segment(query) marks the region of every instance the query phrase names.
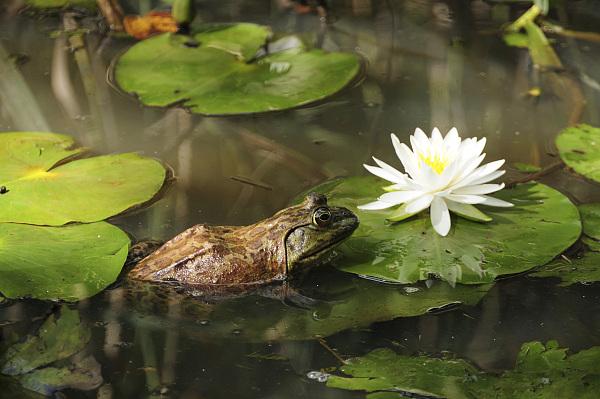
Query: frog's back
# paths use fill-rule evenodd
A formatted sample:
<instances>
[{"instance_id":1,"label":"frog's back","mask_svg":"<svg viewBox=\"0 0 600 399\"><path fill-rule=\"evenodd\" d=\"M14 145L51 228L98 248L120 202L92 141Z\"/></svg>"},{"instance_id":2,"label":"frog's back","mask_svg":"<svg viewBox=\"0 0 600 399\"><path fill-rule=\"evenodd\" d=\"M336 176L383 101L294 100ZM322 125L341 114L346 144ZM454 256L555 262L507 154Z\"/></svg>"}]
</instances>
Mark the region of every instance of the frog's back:
<instances>
[{"instance_id":1,"label":"frog's back","mask_svg":"<svg viewBox=\"0 0 600 399\"><path fill-rule=\"evenodd\" d=\"M252 282L265 282L281 278L278 268L269 267L270 254L268 248L251 248L244 239L243 227L196 225L179 234L142 260L129 272L128 277L136 280L157 281L177 281L189 284L238 284Z\"/></svg>"}]
</instances>

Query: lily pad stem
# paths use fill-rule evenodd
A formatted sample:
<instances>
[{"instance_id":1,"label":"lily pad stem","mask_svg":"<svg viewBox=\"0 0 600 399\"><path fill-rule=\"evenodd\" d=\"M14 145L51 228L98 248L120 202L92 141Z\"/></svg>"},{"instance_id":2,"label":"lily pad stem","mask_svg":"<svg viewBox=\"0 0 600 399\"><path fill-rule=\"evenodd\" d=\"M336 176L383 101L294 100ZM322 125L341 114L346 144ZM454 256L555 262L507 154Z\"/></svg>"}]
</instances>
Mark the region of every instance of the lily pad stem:
<instances>
[{"instance_id":1,"label":"lily pad stem","mask_svg":"<svg viewBox=\"0 0 600 399\"><path fill-rule=\"evenodd\" d=\"M506 188L514 188L517 184L521 184L537 180L544 176L564 167L566 165L561 161L559 161L554 163L547 166L538 172L527 175L521 178L516 179L506 183Z\"/></svg>"}]
</instances>

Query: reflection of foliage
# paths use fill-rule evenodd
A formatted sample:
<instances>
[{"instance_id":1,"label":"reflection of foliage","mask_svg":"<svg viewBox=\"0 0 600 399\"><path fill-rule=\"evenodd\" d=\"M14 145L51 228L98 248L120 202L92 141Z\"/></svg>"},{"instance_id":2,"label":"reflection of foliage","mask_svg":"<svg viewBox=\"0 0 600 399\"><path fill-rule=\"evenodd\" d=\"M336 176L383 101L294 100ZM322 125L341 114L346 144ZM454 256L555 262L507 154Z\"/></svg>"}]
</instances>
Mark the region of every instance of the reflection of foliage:
<instances>
[{"instance_id":1,"label":"reflection of foliage","mask_svg":"<svg viewBox=\"0 0 600 399\"><path fill-rule=\"evenodd\" d=\"M379 182L369 177L356 177L339 180L312 189L328 195L331 202L348 207L358 215L361 223L356 232L340 247L344 257L337 265L341 270L396 282L407 283L428 279L432 275L450 282L473 283L491 282L499 275L519 273L548 262L575 242L579 236L581 227L576 207L562 194L542 184L525 184L498 193L498 197L514 203L515 208L498 210L490 208L487 212L493 217L493 221L485 224L457 218L447 238L437 236L431 227L427 215L421 215L396 224L386 224L385 220L393 211L360 211L356 206L369 201L380 193Z\"/></svg>"},{"instance_id":2,"label":"reflection of foliage","mask_svg":"<svg viewBox=\"0 0 600 399\"><path fill-rule=\"evenodd\" d=\"M541 68L562 69L562 63L540 27L535 22L536 18L542 13L543 9L537 5L533 5L532 7L506 28L506 33L504 37L505 43L511 46L528 48L532 60L534 64Z\"/></svg>"},{"instance_id":3,"label":"reflection of foliage","mask_svg":"<svg viewBox=\"0 0 600 399\"><path fill-rule=\"evenodd\" d=\"M88 326L83 324L77 310L71 310L67 306L63 306L60 311L60 315L53 314L49 316L39 329L36 335L27 336L23 342L15 344L9 348L0 361L3 374L13 376L24 388L46 395L50 395L55 391L65 388L92 389L100 385L102 381L100 366L92 356L87 356L82 352L90 339L91 333Z\"/></svg>"},{"instance_id":4,"label":"reflection of foliage","mask_svg":"<svg viewBox=\"0 0 600 399\"><path fill-rule=\"evenodd\" d=\"M441 397L450 399L459 398L497 399L508 398L546 399L559 398L595 398L600 388L600 347L596 347L571 355L567 355L567 350L559 348L555 341L550 341L545 346L539 342L532 342L523 344L514 368L497 376L480 371L466 360L453 358L438 358L423 356L401 356L388 349L376 350L362 357L352 359L340 370L351 377L330 376L327 385L336 388L368 391L368 399L399 399L413 394L436 398Z\"/></svg>"},{"instance_id":5,"label":"reflection of foliage","mask_svg":"<svg viewBox=\"0 0 600 399\"><path fill-rule=\"evenodd\" d=\"M28 296L43 299L79 300L94 295L116 279L125 260L129 243L127 235L115 226L100 221L152 199L163 185L166 173L160 162L134 154L120 154L73 160L85 152L83 148L75 148L73 139L67 136L50 133L26 132L0 133L0 187L0 223L0 233L0 291L6 296L13 298ZM88 224L57 227L71 222L97 222Z\"/></svg>"}]
</instances>

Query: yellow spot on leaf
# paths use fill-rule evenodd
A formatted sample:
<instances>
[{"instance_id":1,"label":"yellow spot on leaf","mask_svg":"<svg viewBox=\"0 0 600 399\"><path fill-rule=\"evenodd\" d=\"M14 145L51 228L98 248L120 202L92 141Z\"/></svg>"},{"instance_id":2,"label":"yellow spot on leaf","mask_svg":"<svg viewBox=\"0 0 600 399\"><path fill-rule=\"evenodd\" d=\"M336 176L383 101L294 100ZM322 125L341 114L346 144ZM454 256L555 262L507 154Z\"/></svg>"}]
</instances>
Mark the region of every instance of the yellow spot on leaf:
<instances>
[{"instance_id":1,"label":"yellow spot on leaf","mask_svg":"<svg viewBox=\"0 0 600 399\"><path fill-rule=\"evenodd\" d=\"M37 169L32 169L25 174L21 179L22 180L41 179L55 178L58 175L54 172L50 172L40 168L35 168Z\"/></svg>"}]
</instances>

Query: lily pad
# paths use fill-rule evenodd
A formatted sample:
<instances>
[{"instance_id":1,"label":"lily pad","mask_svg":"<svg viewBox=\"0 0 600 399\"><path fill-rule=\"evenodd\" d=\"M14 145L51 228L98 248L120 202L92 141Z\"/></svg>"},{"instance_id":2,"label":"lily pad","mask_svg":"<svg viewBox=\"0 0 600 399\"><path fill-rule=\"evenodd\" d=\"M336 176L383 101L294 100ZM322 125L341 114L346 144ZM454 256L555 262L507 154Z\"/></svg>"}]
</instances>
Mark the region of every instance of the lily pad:
<instances>
[{"instance_id":1,"label":"lily pad","mask_svg":"<svg viewBox=\"0 0 600 399\"><path fill-rule=\"evenodd\" d=\"M73 157L82 153L85 149L73 148L73 140L67 136L50 133L22 132L0 133L0 186L4 186L7 191L0 195L0 222L10 222L43 225L61 225L71 222L95 222L113 216L153 198L163 185L166 174L165 168L156 160L131 153L102 156L68 161Z\"/></svg>"},{"instance_id":2,"label":"lily pad","mask_svg":"<svg viewBox=\"0 0 600 399\"><path fill-rule=\"evenodd\" d=\"M583 227L583 233L588 236L596 240L600 240L600 203L593 203L589 204L585 204L578 207L581 215Z\"/></svg>"},{"instance_id":3,"label":"lily pad","mask_svg":"<svg viewBox=\"0 0 600 399\"><path fill-rule=\"evenodd\" d=\"M540 268L541 269L530 275L534 277L557 277L561 279L560 286L568 286L578 283L585 284L600 281L600 252L588 251L579 258L573 258L568 260L564 259L558 259Z\"/></svg>"},{"instance_id":4,"label":"lily pad","mask_svg":"<svg viewBox=\"0 0 600 399\"><path fill-rule=\"evenodd\" d=\"M556 140L556 144L561 158L565 163L569 167L579 174L600 183L600 129L586 124L581 124L576 126L564 129L558 136Z\"/></svg>"},{"instance_id":5,"label":"lily pad","mask_svg":"<svg viewBox=\"0 0 600 399\"><path fill-rule=\"evenodd\" d=\"M520 273L550 261L574 243L581 233L581 225L577 209L566 196L547 186L535 183L519 185L515 188L497 193L497 197L515 204L514 208L498 208L486 207L485 211L493 220L487 223L480 223L453 216L452 229L447 237L441 237L432 229L428 212L424 212L398 223L385 222L396 210L366 211L357 209L358 205L367 203L382 194L381 182L373 176L348 178L326 183L311 190L326 194L331 204L346 206L358 215L361 225L339 249L344 256L335 264L339 269L360 275L400 283L413 283L433 276L454 283L474 284L487 283L502 275Z\"/></svg>"},{"instance_id":6,"label":"lily pad","mask_svg":"<svg viewBox=\"0 0 600 399\"><path fill-rule=\"evenodd\" d=\"M26 4L32 7L40 9L46 9L69 8L76 7L90 9L90 10L95 9L97 5L95 0L26 0Z\"/></svg>"},{"instance_id":7,"label":"lily pad","mask_svg":"<svg viewBox=\"0 0 600 399\"><path fill-rule=\"evenodd\" d=\"M46 396L52 395L55 391L67 388L86 390L97 388L103 381L100 364L91 356L85 356L83 352L91 337L91 332L88 326L81 321L78 311L62 306L59 313L53 313L43 322L36 335L29 335L24 342L11 346L0 361L2 365L2 373L15 377L7 382L13 391L19 392L18 397L32 397L31 395L21 391L16 387L17 383L26 390L37 392Z\"/></svg>"},{"instance_id":8,"label":"lily pad","mask_svg":"<svg viewBox=\"0 0 600 399\"><path fill-rule=\"evenodd\" d=\"M465 360L448 357L444 358L437 358L425 356L401 356L388 349L378 349L362 357L352 359L340 370L351 377L330 376L326 385L333 388L367 391L369 399L387 399L420 396L431 398L464 399L462 398L495 399L514 398L535 399L574 398L588 399L596 398L600 385L600 347L595 347L570 355L554 341L550 341L545 346L539 342L529 342L522 346L514 368L499 375L484 373Z\"/></svg>"},{"instance_id":9,"label":"lily pad","mask_svg":"<svg viewBox=\"0 0 600 399\"><path fill-rule=\"evenodd\" d=\"M82 350L89 341L91 336L90 328L81 323L79 312L63 306L59 315L53 314L47 318L38 331L37 335L28 336L24 342L13 345L0 360L2 366L1 373L8 375L20 375L62 359L66 359Z\"/></svg>"},{"instance_id":10,"label":"lily pad","mask_svg":"<svg viewBox=\"0 0 600 399\"><path fill-rule=\"evenodd\" d=\"M528 173L535 173L540 171L543 169L539 166L535 165L526 163L517 162L511 165L517 170L521 172Z\"/></svg>"},{"instance_id":11,"label":"lily pad","mask_svg":"<svg viewBox=\"0 0 600 399\"><path fill-rule=\"evenodd\" d=\"M196 34L191 38L175 34L162 34L137 43L118 59L114 73L116 81L124 91L137 95L143 104L151 106L165 106L181 104L195 113L210 115L243 114L280 110L301 106L330 96L345 87L359 72L359 60L354 54L295 48L255 58L255 54L266 44L269 31L268 27L252 24L240 24L211 26Z\"/></svg>"},{"instance_id":12,"label":"lily pad","mask_svg":"<svg viewBox=\"0 0 600 399\"><path fill-rule=\"evenodd\" d=\"M57 391L68 388L80 390L91 390L97 388L104 382L101 373L101 366L94 357L89 356L63 367L48 367L40 369L19 377L19 381L24 388L48 396Z\"/></svg>"},{"instance_id":13,"label":"lily pad","mask_svg":"<svg viewBox=\"0 0 600 399\"><path fill-rule=\"evenodd\" d=\"M46 227L7 223L0 223L0 292L5 296L11 298L31 297L41 299L77 301L94 295L116 280L126 259L129 245L129 237L119 228L104 222L90 224L72 225L61 227Z\"/></svg>"}]
</instances>

